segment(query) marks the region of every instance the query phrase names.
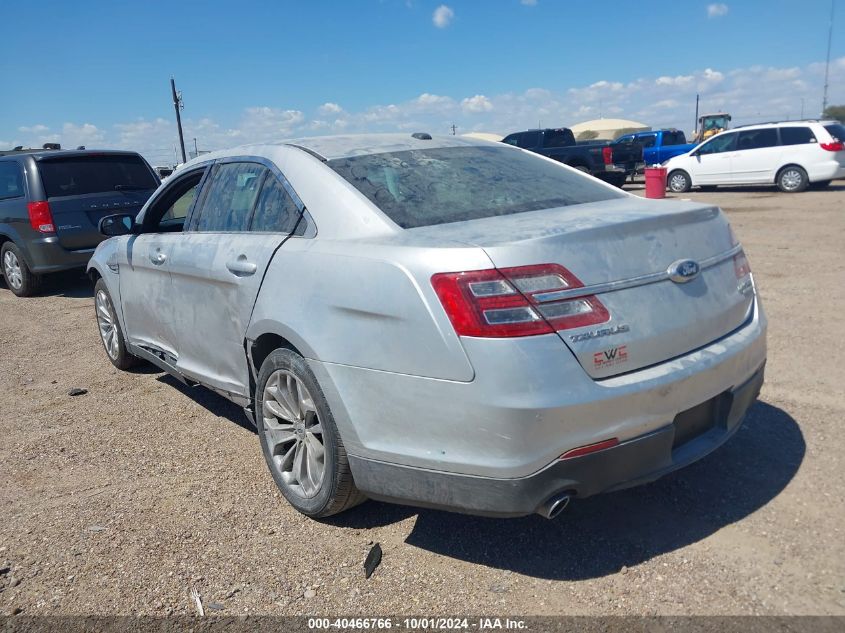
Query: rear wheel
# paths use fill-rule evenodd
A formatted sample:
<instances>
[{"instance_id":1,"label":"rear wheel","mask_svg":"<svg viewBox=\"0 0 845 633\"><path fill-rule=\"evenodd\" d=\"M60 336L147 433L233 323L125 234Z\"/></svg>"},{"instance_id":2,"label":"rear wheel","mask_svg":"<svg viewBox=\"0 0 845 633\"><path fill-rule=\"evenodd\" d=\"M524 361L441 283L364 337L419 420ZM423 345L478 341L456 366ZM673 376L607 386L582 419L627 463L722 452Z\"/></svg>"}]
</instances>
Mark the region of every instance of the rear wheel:
<instances>
[{"instance_id":1,"label":"rear wheel","mask_svg":"<svg viewBox=\"0 0 845 633\"><path fill-rule=\"evenodd\" d=\"M684 193L689 191L692 185L690 177L685 171L677 170L670 173L668 177L668 188L674 193Z\"/></svg>"},{"instance_id":2,"label":"rear wheel","mask_svg":"<svg viewBox=\"0 0 845 633\"><path fill-rule=\"evenodd\" d=\"M109 359L115 367L124 371L139 363L139 359L128 352L124 336L106 285L102 279L98 279L95 285L95 312L102 343Z\"/></svg>"},{"instance_id":3,"label":"rear wheel","mask_svg":"<svg viewBox=\"0 0 845 633\"><path fill-rule=\"evenodd\" d=\"M289 349L278 349L271 353L263 363L258 377L255 401L256 421L259 437L266 462L279 489L291 505L301 513L314 518L326 517L343 511L367 499L355 487L344 446L325 397L313 373L300 355Z\"/></svg>"},{"instance_id":4,"label":"rear wheel","mask_svg":"<svg viewBox=\"0 0 845 633\"><path fill-rule=\"evenodd\" d=\"M3 275L9 288L16 296L23 297L31 296L37 292L41 285L41 277L31 272L26 263L19 248L12 241L6 241L0 250L0 259L2 266Z\"/></svg>"},{"instance_id":5,"label":"rear wheel","mask_svg":"<svg viewBox=\"0 0 845 633\"><path fill-rule=\"evenodd\" d=\"M791 193L795 193L803 191L809 186L809 180L805 170L800 167L794 165L790 165L783 168L778 174L776 181L779 189L784 192Z\"/></svg>"}]
</instances>

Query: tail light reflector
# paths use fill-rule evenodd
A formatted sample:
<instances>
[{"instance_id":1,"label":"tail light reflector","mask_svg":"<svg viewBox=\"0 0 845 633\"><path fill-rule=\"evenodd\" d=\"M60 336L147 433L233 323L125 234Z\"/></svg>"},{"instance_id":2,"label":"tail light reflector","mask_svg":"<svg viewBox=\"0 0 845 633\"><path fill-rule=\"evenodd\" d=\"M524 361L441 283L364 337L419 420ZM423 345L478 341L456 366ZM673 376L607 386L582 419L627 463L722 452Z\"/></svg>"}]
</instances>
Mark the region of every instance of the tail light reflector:
<instances>
[{"instance_id":1,"label":"tail light reflector","mask_svg":"<svg viewBox=\"0 0 845 633\"><path fill-rule=\"evenodd\" d=\"M845 151L845 143L839 141L835 141L831 143L820 143L821 148L828 151L834 152Z\"/></svg>"},{"instance_id":2,"label":"tail light reflector","mask_svg":"<svg viewBox=\"0 0 845 633\"><path fill-rule=\"evenodd\" d=\"M545 264L510 268L435 274L430 280L458 336L502 338L536 335L605 322L610 318L608 311L598 298L593 295L558 301L540 302L536 299L537 294L583 287L582 283L568 270L556 264Z\"/></svg>"},{"instance_id":3,"label":"tail light reflector","mask_svg":"<svg viewBox=\"0 0 845 633\"><path fill-rule=\"evenodd\" d=\"M612 438L606 440L572 449L561 455L559 459L563 460L578 457L611 448L619 444L618 438Z\"/></svg>"},{"instance_id":4,"label":"tail light reflector","mask_svg":"<svg viewBox=\"0 0 845 633\"><path fill-rule=\"evenodd\" d=\"M605 146L602 150L603 161L605 165L610 165L613 161L613 157L612 148L609 146Z\"/></svg>"},{"instance_id":5,"label":"tail light reflector","mask_svg":"<svg viewBox=\"0 0 845 633\"><path fill-rule=\"evenodd\" d=\"M751 274L751 267L743 250L740 250L733 258L736 276L739 280L743 279Z\"/></svg>"},{"instance_id":6,"label":"tail light reflector","mask_svg":"<svg viewBox=\"0 0 845 633\"><path fill-rule=\"evenodd\" d=\"M55 228L49 204L47 201L36 201L34 202L29 202L27 206L30 221L32 228L42 233L50 233L55 232Z\"/></svg>"}]
</instances>

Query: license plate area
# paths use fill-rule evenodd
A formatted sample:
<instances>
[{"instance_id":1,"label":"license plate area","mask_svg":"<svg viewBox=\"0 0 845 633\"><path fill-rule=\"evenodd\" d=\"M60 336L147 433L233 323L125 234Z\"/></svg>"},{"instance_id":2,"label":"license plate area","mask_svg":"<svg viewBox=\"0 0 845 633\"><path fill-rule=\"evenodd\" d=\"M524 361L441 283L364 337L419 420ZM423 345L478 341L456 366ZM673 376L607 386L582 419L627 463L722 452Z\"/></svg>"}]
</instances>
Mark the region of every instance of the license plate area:
<instances>
[{"instance_id":1,"label":"license plate area","mask_svg":"<svg viewBox=\"0 0 845 633\"><path fill-rule=\"evenodd\" d=\"M673 450L715 429L725 430L732 400L732 394L728 391L691 408L681 412L674 417L673 424L675 434L672 446Z\"/></svg>"}]
</instances>

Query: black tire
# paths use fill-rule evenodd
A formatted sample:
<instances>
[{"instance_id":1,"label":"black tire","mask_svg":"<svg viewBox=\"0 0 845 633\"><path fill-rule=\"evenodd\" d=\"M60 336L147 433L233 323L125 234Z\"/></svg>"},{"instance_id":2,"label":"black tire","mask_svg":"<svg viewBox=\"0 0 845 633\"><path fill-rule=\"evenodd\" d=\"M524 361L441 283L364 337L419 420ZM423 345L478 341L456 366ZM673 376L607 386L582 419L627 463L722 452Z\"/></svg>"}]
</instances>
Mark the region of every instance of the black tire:
<instances>
[{"instance_id":1,"label":"black tire","mask_svg":"<svg viewBox=\"0 0 845 633\"><path fill-rule=\"evenodd\" d=\"M787 165L779 171L776 180L777 185L780 191L787 193L796 193L805 191L810 183L806 171L802 168L796 165Z\"/></svg>"},{"instance_id":2,"label":"black tire","mask_svg":"<svg viewBox=\"0 0 845 633\"><path fill-rule=\"evenodd\" d=\"M691 179L688 173L682 170L677 170L670 172L667 178L667 188L674 193L685 193L691 190L692 184Z\"/></svg>"},{"instance_id":3,"label":"black tire","mask_svg":"<svg viewBox=\"0 0 845 633\"><path fill-rule=\"evenodd\" d=\"M355 487L346 452L331 411L319 383L304 359L293 350L282 348L272 352L263 363L259 372L254 402L256 423L263 454L276 484L287 501L300 513L313 518L323 518L342 512L366 500L365 496ZM271 377L285 379L293 377L298 394L302 384L315 410L301 415L297 423L301 428L290 432L291 437L303 437L302 441L295 439L286 440L293 443L279 443L269 438L273 432L268 427L268 420L274 423L278 421L287 422L287 418L275 417L268 408L265 416L265 390ZM314 435L309 439L305 438L307 429L320 427L324 469L320 480L311 495L307 495L304 485L292 482L297 457L290 458L291 473L283 472L288 454L302 445L314 440ZM307 451L300 461L307 461Z\"/></svg>"},{"instance_id":4,"label":"black tire","mask_svg":"<svg viewBox=\"0 0 845 633\"><path fill-rule=\"evenodd\" d=\"M622 174L620 175L613 175L606 178L607 183L622 189L627 180L627 174Z\"/></svg>"},{"instance_id":5,"label":"black tire","mask_svg":"<svg viewBox=\"0 0 845 633\"><path fill-rule=\"evenodd\" d=\"M18 297L27 297L35 295L39 290L42 284L42 277L31 272L19 248L12 241L6 241L0 249L0 269L10 290Z\"/></svg>"},{"instance_id":6,"label":"black tire","mask_svg":"<svg viewBox=\"0 0 845 633\"><path fill-rule=\"evenodd\" d=\"M124 335L115 311L111 296L103 279L98 279L95 285L94 297L95 301L95 316L103 345L108 358L115 367L121 370L127 370L138 364L140 359L130 353L127 349ZM108 318L109 334L107 343L106 324ZM108 317L106 315L104 311L108 312Z\"/></svg>"},{"instance_id":7,"label":"black tire","mask_svg":"<svg viewBox=\"0 0 845 633\"><path fill-rule=\"evenodd\" d=\"M583 165L569 165L578 171L589 174L590 172L589 168Z\"/></svg>"},{"instance_id":8,"label":"black tire","mask_svg":"<svg viewBox=\"0 0 845 633\"><path fill-rule=\"evenodd\" d=\"M823 181L818 181L809 183L809 188L813 190L820 190L826 188L831 184L832 180L827 180Z\"/></svg>"}]
</instances>

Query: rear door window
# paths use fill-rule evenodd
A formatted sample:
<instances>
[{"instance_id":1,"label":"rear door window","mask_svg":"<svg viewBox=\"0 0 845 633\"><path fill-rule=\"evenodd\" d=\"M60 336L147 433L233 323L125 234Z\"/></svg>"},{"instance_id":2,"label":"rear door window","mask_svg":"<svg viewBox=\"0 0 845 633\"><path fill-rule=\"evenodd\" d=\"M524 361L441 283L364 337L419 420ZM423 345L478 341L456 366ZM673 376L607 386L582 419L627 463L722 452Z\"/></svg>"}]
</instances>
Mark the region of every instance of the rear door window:
<instances>
[{"instance_id":1,"label":"rear door window","mask_svg":"<svg viewBox=\"0 0 845 633\"><path fill-rule=\"evenodd\" d=\"M813 132L810 127L802 127L791 126L787 127L781 127L780 130L781 143L784 145L795 145L812 143L816 143L817 141Z\"/></svg>"},{"instance_id":2,"label":"rear door window","mask_svg":"<svg viewBox=\"0 0 845 633\"><path fill-rule=\"evenodd\" d=\"M519 147L529 149L535 148L539 145L540 137L540 132L538 131L523 132L519 141Z\"/></svg>"},{"instance_id":3,"label":"rear door window","mask_svg":"<svg viewBox=\"0 0 845 633\"><path fill-rule=\"evenodd\" d=\"M778 137L776 128L761 128L763 129L747 130L739 133L737 150L743 150L759 149L773 147L778 145Z\"/></svg>"},{"instance_id":4,"label":"rear door window","mask_svg":"<svg viewBox=\"0 0 845 633\"><path fill-rule=\"evenodd\" d=\"M639 137L639 141L644 148L649 148L653 147L656 143L656 134L652 134L650 135L643 135Z\"/></svg>"},{"instance_id":5,"label":"rear door window","mask_svg":"<svg viewBox=\"0 0 845 633\"><path fill-rule=\"evenodd\" d=\"M159 183L150 169L139 155L100 155L82 155L42 160L38 161L38 167L47 198L93 194L118 191L149 190L156 189Z\"/></svg>"},{"instance_id":6,"label":"rear door window","mask_svg":"<svg viewBox=\"0 0 845 633\"><path fill-rule=\"evenodd\" d=\"M0 164L0 200L20 197L24 195L23 180L22 172L17 161L2 161Z\"/></svg>"},{"instance_id":7,"label":"rear door window","mask_svg":"<svg viewBox=\"0 0 845 633\"><path fill-rule=\"evenodd\" d=\"M255 207L250 230L258 232L267 232L290 233L293 229L299 216L299 209L293 199L279 180L274 175L268 175L265 181Z\"/></svg>"},{"instance_id":8,"label":"rear door window","mask_svg":"<svg viewBox=\"0 0 845 633\"><path fill-rule=\"evenodd\" d=\"M216 165L215 170L206 186L195 230L203 232L238 232L247 230L251 214L267 170L258 163L239 162Z\"/></svg>"},{"instance_id":9,"label":"rear door window","mask_svg":"<svg viewBox=\"0 0 845 633\"><path fill-rule=\"evenodd\" d=\"M543 140L543 146L546 148L564 147L572 144L573 138L572 132L564 128L559 130L552 130L545 132Z\"/></svg>"}]
</instances>

